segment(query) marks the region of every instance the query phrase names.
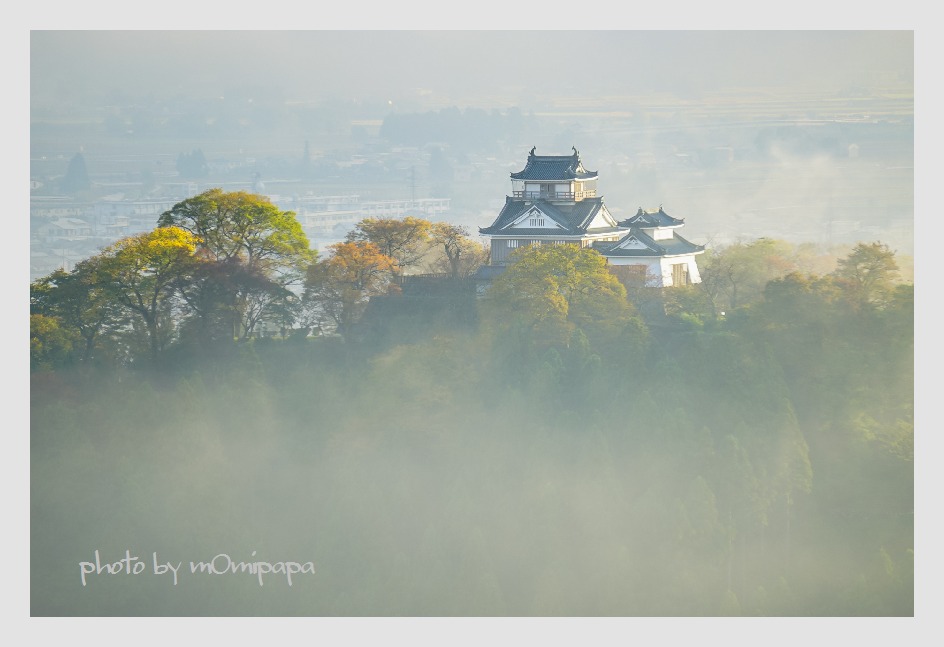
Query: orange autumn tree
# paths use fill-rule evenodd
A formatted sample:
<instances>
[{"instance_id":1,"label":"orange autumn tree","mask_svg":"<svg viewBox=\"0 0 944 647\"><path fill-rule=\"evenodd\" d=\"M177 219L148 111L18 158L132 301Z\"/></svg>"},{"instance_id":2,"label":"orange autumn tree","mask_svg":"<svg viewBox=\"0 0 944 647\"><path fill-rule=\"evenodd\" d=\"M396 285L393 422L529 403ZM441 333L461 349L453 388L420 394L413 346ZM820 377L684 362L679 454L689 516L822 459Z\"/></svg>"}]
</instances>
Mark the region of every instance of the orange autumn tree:
<instances>
[{"instance_id":1,"label":"orange autumn tree","mask_svg":"<svg viewBox=\"0 0 944 647\"><path fill-rule=\"evenodd\" d=\"M359 319L371 297L387 293L391 285L391 276L397 261L383 253L375 243L361 241L339 243L329 246L330 256L310 266L306 276L303 300L311 323L320 327L326 323L334 327L343 335Z\"/></svg>"},{"instance_id":2,"label":"orange autumn tree","mask_svg":"<svg viewBox=\"0 0 944 647\"><path fill-rule=\"evenodd\" d=\"M401 219L387 218L367 218L359 221L346 237L346 243L368 242L376 245L379 253L395 261L389 269L392 278L397 281L407 270L418 265L426 253L430 240L431 222L421 218L407 216Z\"/></svg>"}]
</instances>

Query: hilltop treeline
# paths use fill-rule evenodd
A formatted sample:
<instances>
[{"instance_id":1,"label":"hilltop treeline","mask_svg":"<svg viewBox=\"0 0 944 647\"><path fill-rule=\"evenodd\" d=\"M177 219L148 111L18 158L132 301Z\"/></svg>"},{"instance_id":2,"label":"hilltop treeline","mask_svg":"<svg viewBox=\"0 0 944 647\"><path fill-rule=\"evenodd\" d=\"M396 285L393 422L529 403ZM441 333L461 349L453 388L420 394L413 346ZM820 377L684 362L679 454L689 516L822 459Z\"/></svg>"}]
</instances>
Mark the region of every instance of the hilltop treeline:
<instances>
[{"instance_id":1,"label":"hilltop treeline","mask_svg":"<svg viewBox=\"0 0 944 647\"><path fill-rule=\"evenodd\" d=\"M159 217L156 229L121 239L67 271L62 268L30 284L31 368L39 370L78 366L174 366L182 356L211 357L233 351L233 343L271 334L282 336L350 332L372 297L400 293L404 274L427 270L458 281L474 272L487 259L487 249L470 238L466 227L409 216L399 219L366 218L357 223L344 242L330 246L322 259L312 248L293 211L282 211L262 195L213 189L180 202Z\"/></svg>"},{"instance_id":2,"label":"hilltop treeline","mask_svg":"<svg viewBox=\"0 0 944 647\"><path fill-rule=\"evenodd\" d=\"M565 247L527 249L482 299L471 298L477 315L457 326L454 318L386 308L383 343L362 335L283 335L230 339L219 354L165 353L163 363L60 362L35 367L31 388L31 611L33 615L352 615L376 616L559 615L913 615L913 288L897 280L896 256L881 243L862 244L831 264L804 247L764 239L712 251L702 261L703 284L659 292L619 283L593 251ZM285 579L191 574L187 563L225 554L246 562L313 561L316 574ZM94 560L94 551L113 563L129 551L149 564L142 575L80 577L80 562ZM152 554L184 565L178 582L150 573ZM361 323L373 316L368 306L357 314Z\"/></svg>"}]
</instances>

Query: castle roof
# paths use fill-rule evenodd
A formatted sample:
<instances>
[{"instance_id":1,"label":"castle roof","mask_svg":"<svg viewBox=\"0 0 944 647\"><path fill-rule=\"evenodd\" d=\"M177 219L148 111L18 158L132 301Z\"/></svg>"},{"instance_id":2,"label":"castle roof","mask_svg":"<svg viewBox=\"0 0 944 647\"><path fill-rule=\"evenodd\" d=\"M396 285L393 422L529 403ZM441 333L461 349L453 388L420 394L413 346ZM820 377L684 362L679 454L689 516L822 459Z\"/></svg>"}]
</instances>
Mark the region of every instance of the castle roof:
<instances>
[{"instance_id":1,"label":"castle roof","mask_svg":"<svg viewBox=\"0 0 944 647\"><path fill-rule=\"evenodd\" d=\"M568 181L576 179L585 180L598 178L598 172L586 170L580 160L578 151L574 148L574 154L565 156L539 156L534 154L535 148L532 148L525 166L523 170L516 173L511 173L511 180L529 180L548 181L559 180Z\"/></svg>"},{"instance_id":2,"label":"castle roof","mask_svg":"<svg viewBox=\"0 0 944 647\"><path fill-rule=\"evenodd\" d=\"M678 219L666 214L660 205L658 211L646 211L640 208L634 216L620 222L620 225L626 227L642 227L646 228L667 227L675 227L684 225L684 219Z\"/></svg>"},{"instance_id":3,"label":"castle roof","mask_svg":"<svg viewBox=\"0 0 944 647\"><path fill-rule=\"evenodd\" d=\"M617 241L595 241L591 247L607 257L655 257L702 253L705 249L703 245L696 245L676 234L669 238L656 241L639 228L634 227L623 237Z\"/></svg>"},{"instance_id":4,"label":"castle roof","mask_svg":"<svg viewBox=\"0 0 944 647\"><path fill-rule=\"evenodd\" d=\"M495 235L505 234L518 236L537 235L582 235L586 233L600 233L608 231L621 231L619 227L589 227L601 212L607 213L602 197L590 198L571 204L558 204L545 200L523 200L506 197L506 202L498 216L491 226L479 229L480 234ZM556 223L557 227L541 228L509 227L535 208Z\"/></svg>"}]
</instances>

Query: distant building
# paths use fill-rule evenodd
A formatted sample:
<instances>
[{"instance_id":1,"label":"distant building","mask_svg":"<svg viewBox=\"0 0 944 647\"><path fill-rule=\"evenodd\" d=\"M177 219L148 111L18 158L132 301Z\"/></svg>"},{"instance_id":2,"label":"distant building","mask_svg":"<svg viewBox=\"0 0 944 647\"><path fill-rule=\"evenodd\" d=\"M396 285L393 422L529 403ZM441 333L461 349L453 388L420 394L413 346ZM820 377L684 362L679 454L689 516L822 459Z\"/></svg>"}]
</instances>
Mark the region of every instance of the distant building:
<instances>
[{"instance_id":1,"label":"distant building","mask_svg":"<svg viewBox=\"0 0 944 647\"><path fill-rule=\"evenodd\" d=\"M276 196L270 197L280 208L293 211L306 234L312 241L342 239L361 220L368 218L400 218L411 215L435 221L444 220L450 208L450 198L423 198L398 200L362 201L358 195L317 196L309 195L287 199Z\"/></svg>"},{"instance_id":2,"label":"distant building","mask_svg":"<svg viewBox=\"0 0 944 647\"><path fill-rule=\"evenodd\" d=\"M531 150L523 170L511 174L512 191L494 222L488 227L478 229L491 243L490 266L483 267L477 275L482 282L488 282L501 273L515 250L529 245L574 244L595 249L603 255L612 269L623 281L653 287L669 287L699 283L701 279L694 256L704 252L704 247L687 241L676 232L685 221L669 216L661 207L653 212L639 209L634 216L621 221L611 213L597 192L598 172L586 170L575 147L571 156L538 156Z\"/></svg>"},{"instance_id":3,"label":"distant building","mask_svg":"<svg viewBox=\"0 0 944 647\"><path fill-rule=\"evenodd\" d=\"M47 223L37 228L37 235L42 242L49 243L84 240L90 238L93 232L91 225L85 221L77 218L67 218L58 219Z\"/></svg>"}]
</instances>

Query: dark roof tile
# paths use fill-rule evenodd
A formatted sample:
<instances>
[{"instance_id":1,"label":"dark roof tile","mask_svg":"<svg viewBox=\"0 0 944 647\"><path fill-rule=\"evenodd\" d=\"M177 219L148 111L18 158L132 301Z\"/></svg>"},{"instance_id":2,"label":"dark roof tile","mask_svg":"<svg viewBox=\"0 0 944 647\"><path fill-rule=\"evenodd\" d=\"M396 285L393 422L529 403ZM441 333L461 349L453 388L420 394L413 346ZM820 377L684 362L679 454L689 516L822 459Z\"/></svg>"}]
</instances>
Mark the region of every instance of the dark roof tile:
<instances>
[{"instance_id":1,"label":"dark roof tile","mask_svg":"<svg viewBox=\"0 0 944 647\"><path fill-rule=\"evenodd\" d=\"M682 226L684 223L684 219L678 219L666 214L660 205L659 210L654 212L644 211L641 207L634 216L620 222L620 225L630 227L634 226L647 228L660 227L667 227Z\"/></svg>"},{"instance_id":2,"label":"dark roof tile","mask_svg":"<svg viewBox=\"0 0 944 647\"><path fill-rule=\"evenodd\" d=\"M564 229L551 229L551 234L579 235L587 232L618 231L618 227L588 229L589 225L598 214L603 207L602 197L590 198L571 204L557 204L544 200L528 201L506 197L506 202L498 216L491 226L479 229L480 233L490 235L508 235L512 234L526 236L532 233L545 230L521 228L510 230L505 228L535 206L557 223Z\"/></svg>"},{"instance_id":3,"label":"dark roof tile","mask_svg":"<svg viewBox=\"0 0 944 647\"><path fill-rule=\"evenodd\" d=\"M605 256L636 257L647 257L670 256L704 252L704 246L694 244L676 234L671 239L655 240L639 228L635 227L618 241L595 242L593 247ZM618 247L631 236L647 247L644 249L624 249Z\"/></svg>"},{"instance_id":4,"label":"dark roof tile","mask_svg":"<svg viewBox=\"0 0 944 647\"><path fill-rule=\"evenodd\" d=\"M584 168L575 149L573 155L565 156L539 156L534 154L534 149L532 149L524 169L516 173L511 173L511 180L567 180L580 179L584 180L597 178L598 174L596 171L589 171Z\"/></svg>"}]
</instances>

